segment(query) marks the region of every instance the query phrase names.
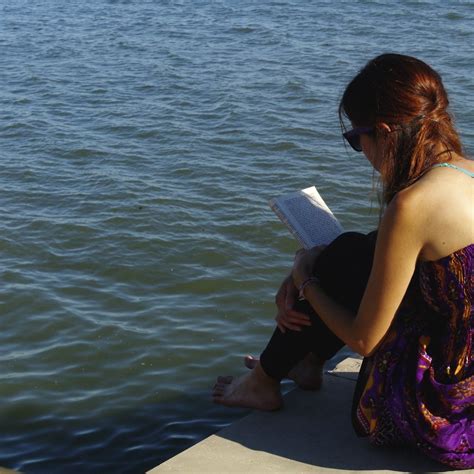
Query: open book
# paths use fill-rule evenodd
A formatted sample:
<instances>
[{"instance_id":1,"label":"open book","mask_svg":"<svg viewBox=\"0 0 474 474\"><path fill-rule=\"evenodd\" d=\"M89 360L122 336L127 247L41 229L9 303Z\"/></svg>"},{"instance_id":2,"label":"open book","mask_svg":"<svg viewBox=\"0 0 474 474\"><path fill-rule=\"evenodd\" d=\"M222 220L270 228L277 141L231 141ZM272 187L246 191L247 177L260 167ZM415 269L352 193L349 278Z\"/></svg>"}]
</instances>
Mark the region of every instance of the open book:
<instances>
[{"instance_id":1,"label":"open book","mask_svg":"<svg viewBox=\"0 0 474 474\"><path fill-rule=\"evenodd\" d=\"M326 204L314 186L269 200L270 206L284 224L288 227L291 232L304 248L308 249L317 245L330 244L337 236L343 232L343 228Z\"/></svg>"}]
</instances>

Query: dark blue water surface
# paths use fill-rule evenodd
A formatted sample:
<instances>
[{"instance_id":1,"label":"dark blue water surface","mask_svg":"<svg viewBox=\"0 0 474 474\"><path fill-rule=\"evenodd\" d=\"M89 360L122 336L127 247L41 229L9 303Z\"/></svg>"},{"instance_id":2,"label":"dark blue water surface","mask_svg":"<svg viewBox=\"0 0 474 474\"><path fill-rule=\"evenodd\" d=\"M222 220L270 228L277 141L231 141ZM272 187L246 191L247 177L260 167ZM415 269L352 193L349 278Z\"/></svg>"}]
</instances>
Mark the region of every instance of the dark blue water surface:
<instances>
[{"instance_id":1,"label":"dark blue water surface","mask_svg":"<svg viewBox=\"0 0 474 474\"><path fill-rule=\"evenodd\" d=\"M377 200L372 188L372 172L363 157L343 148L336 110L344 86L365 62L378 53L392 51L416 55L439 70L451 95L452 107L468 153L474 152L474 121L473 2L430 1L192 1L16 1L0 1L0 134L2 149L0 188L1 353L0 464L29 473L144 472L244 414L211 405L209 391L217 374L241 372L241 355L259 352L273 328L275 290L288 268L297 245L267 206L268 198L314 184L347 229L369 230L377 224Z\"/></svg>"}]
</instances>

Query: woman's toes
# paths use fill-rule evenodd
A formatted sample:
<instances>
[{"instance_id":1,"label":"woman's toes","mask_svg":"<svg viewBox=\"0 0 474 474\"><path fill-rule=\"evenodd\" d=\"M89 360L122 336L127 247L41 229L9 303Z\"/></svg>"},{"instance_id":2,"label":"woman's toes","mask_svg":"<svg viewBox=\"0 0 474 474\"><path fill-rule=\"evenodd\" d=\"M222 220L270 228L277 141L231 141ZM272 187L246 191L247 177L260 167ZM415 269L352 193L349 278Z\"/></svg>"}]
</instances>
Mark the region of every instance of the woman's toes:
<instances>
[{"instance_id":1,"label":"woman's toes","mask_svg":"<svg viewBox=\"0 0 474 474\"><path fill-rule=\"evenodd\" d=\"M214 394L219 394L219 395L224 393L225 389L225 385L221 384L217 384L214 386L213 393Z\"/></svg>"},{"instance_id":2,"label":"woman's toes","mask_svg":"<svg viewBox=\"0 0 474 474\"><path fill-rule=\"evenodd\" d=\"M252 369L256 366L259 361L259 359L254 357L250 355L246 355L244 359L244 364L247 368Z\"/></svg>"},{"instance_id":3,"label":"woman's toes","mask_svg":"<svg viewBox=\"0 0 474 474\"><path fill-rule=\"evenodd\" d=\"M219 383L228 384L232 382L233 378L233 376L218 376L217 381Z\"/></svg>"}]
</instances>

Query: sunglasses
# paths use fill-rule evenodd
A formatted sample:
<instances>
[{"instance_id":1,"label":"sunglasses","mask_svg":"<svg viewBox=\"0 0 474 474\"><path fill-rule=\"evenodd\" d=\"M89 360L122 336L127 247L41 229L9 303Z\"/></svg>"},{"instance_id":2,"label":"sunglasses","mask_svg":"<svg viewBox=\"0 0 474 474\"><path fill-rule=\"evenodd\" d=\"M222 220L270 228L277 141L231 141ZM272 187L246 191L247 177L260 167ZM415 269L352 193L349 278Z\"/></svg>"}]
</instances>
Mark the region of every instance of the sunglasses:
<instances>
[{"instance_id":1,"label":"sunglasses","mask_svg":"<svg viewBox=\"0 0 474 474\"><path fill-rule=\"evenodd\" d=\"M363 151L360 143L360 134L368 134L374 132L374 127L357 127L342 134L345 139L346 139L349 144L355 151L359 152Z\"/></svg>"}]
</instances>

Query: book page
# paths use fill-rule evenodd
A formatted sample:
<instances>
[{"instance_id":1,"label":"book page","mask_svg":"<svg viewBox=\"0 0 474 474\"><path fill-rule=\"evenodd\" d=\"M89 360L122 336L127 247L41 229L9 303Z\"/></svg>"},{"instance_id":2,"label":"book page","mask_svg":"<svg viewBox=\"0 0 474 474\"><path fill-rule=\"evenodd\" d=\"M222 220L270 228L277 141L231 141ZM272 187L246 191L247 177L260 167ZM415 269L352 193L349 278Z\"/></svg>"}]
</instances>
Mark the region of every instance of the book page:
<instances>
[{"instance_id":1,"label":"book page","mask_svg":"<svg viewBox=\"0 0 474 474\"><path fill-rule=\"evenodd\" d=\"M305 248L310 248L316 245L328 244L338 236L343 231L342 227L325 203L314 186L304 190L274 199L270 202L270 206Z\"/></svg>"}]
</instances>

